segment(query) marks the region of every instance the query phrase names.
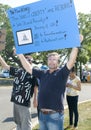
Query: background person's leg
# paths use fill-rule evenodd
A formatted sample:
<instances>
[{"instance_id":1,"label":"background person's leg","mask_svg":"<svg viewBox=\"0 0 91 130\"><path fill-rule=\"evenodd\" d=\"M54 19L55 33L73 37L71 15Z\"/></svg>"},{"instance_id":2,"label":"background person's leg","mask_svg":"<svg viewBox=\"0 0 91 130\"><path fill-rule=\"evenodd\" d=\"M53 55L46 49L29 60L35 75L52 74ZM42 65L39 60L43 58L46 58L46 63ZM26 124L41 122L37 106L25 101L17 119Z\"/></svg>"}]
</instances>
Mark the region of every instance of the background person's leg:
<instances>
[{"instance_id":1,"label":"background person's leg","mask_svg":"<svg viewBox=\"0 0 91 130\"><path fill-rule=\"evenodd\" d=\"M14 121L16 124L16 130L21 130L21 123L19 110L19 105L18 105L14 103L13 107L13 111Z\"/></svg>"}]
</instances>

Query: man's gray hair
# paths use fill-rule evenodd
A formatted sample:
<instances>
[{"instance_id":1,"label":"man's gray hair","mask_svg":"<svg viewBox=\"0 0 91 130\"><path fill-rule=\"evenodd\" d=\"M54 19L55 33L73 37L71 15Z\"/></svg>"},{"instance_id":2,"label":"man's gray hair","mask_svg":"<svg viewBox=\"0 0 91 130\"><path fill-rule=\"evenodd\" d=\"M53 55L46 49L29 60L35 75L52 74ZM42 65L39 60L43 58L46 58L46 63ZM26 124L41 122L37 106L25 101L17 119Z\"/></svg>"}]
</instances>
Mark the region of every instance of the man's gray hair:
<instances>
[{"instance_id":1,"label":"man's gray hair","mask_svg":"<svg viewBox=\"0 0 91 130\"><path fill-rule=\"evenodd\" d=\"M59 63L60 61L60 55L56 52L51 52L53 53L49 53L47 56L48 59L50 56L57 56L58 58Z\"/></svg>"}]
</instances>

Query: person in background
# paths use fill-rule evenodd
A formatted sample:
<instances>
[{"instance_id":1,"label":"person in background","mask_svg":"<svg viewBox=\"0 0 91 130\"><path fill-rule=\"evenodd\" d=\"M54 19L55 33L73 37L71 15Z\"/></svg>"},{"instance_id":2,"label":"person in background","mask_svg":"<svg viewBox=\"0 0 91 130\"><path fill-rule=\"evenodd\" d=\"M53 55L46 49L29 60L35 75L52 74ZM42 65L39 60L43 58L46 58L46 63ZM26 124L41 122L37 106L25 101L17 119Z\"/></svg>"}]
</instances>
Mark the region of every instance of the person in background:
<instances>
[{"instance_id":1,"label":"person in background","mask_svg":"<svg viewBox=\"0 0 91 130\"><path fill-rule=\"evenodd\" d=\"M67 87L66 96L69 112L69 124L65 129L65 130L70 128L72 130L77 130L78 128L78 116L79 118L78 109L78 103L79 91L81 91L81 82L80 78L76 75L75 68L74 66L71 70L71 72L70 72L68 80L66 85Z\"/></svg>"},{"instance_id":2,"label":"person in background","mask_svg":"<svg viewBox=\"0 0 91 130\"><path fill-rule=\"evenodd\" d=\"M10 74L10 75L14 76L13 86L11 98L11 102L15 103L14 104L13 108L13 112L14 120L17 126L16 130L29 130L33 129L31 127L32 124L31 123L31 102L30 100L34 93L34 97L33 101L34 107L37 107L37 92L38 86L37 79L32 75L25 71L26 70L22 68L18 68L14 67L8 65L0 55L0 62L3 68L9 70ZM28 56L26 56L26 60L27 60L29 64L32 64L32 57Z\"/></svg>"},{"instance_id":3,"label":"person in background","mask_svg":"<svg viewBox=\"0 0 91 130\"><path fill-rule=\"evenodd\" d=\"M91 72L87 72L87 82L90 82L91 80Z\"/></svg>"},{"instance_id":4,"label":"person in background","mask_svg":"<svg viewBox=\"0 0 91 130\"><path fill-rule=\"evenodd\" d=\"M32 69L32 68L31 64L29 64L23 54L19 54L18 56L22 64L26 71L35 76L39 79L40 83L40 87L38 96L39 118L39 129L42 130L63 130L64 122L64 106L63 102L64 100L64 96L66 85L66 84L70 71L74 65L75 61L76 63L76 59L78 52L78 48L73 48L70 55L68 62L61 68L59 68L60 58L59 54L55 52L49 54L48 57L47 61L48 63L48 70L42 70ZM80 40L82 41L82 38L80 37L81 38Z\"/></svg>"}]
</instances>

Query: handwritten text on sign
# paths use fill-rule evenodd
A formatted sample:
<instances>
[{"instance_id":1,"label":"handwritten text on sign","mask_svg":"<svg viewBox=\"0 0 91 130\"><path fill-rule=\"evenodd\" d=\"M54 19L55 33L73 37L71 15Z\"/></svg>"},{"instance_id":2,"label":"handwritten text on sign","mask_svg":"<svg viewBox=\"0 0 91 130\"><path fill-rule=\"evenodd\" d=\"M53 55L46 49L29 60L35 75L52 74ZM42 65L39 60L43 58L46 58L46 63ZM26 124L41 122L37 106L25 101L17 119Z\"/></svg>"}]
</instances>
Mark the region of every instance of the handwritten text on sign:
<instances>
[{"instance_id":1,"label":"handwritten text on sign","mask_svg":"<svg viewBox=\"0 0 91 130\"><path fill-rule=\"evenodd\" d=\"M9 16L13 31L15 42L17 53L25 53L43 51L52 50L64 48L68 48L76 46L80 46L79 37L79 33L78 29L76 15L73 0L47 0L49 1L43 0L45 1L41 1L23 6L22 6L15 8L9 9L8 12Z\"/></svg>"}]
</instances>

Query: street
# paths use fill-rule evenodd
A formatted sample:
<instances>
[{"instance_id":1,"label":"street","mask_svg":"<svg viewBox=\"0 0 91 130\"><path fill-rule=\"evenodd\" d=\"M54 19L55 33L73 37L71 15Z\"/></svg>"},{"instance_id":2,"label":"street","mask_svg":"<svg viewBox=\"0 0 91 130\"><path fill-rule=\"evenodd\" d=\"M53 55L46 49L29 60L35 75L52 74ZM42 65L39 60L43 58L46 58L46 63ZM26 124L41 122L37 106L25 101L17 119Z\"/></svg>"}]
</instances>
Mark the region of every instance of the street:
<instances>
[{"instance_id":1,"label":"street","mask_svg":"<svg viewBox=\"0 0 91 130\"><path fill-rule=\"evenodd\" d=\"M0 130L13 130L11 129L15 128L15 123L13 121L13 103L10 102L10 100L12 88L11 86L9 87L7 87L3 86L5 87L0 87ZM91 83L82 83L82 89L80 93L79 94L79 102L81 102L87 100L91 100ZM36 117L36 110L37 109L33 108L33 104L32 106L32 119L35 115ZM64 100L64 104L66 105L66 100Z\"/></svg>"}]
</instances>

